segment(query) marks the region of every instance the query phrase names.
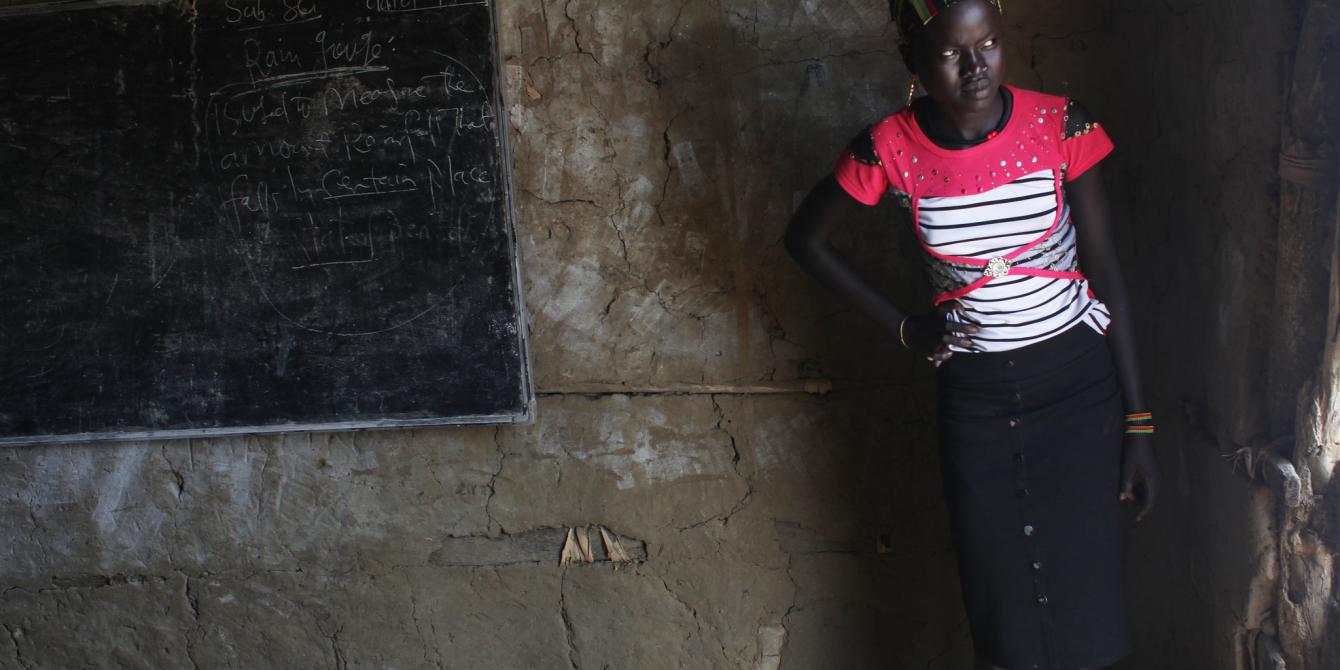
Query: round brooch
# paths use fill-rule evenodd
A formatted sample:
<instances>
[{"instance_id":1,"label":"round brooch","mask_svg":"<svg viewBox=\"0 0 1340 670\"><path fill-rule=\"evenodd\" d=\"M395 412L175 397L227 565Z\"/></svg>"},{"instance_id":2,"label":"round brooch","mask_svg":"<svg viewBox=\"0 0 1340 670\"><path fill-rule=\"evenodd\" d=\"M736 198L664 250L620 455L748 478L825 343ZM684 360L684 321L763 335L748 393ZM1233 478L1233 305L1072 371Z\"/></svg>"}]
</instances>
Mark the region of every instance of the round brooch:
<instances>
[{"instance_id":1,"label":"round brooch","mask_svg":"<svg viewBox=\"0 0 1340 670\"><path fill-rule=\"evenodd\" d=\"M1011 261L1003 257L993 257L989 262L984 271L984 275L993 278L1002 278L1008 275L1012 266Z\"/></svg>"}]
</instances>

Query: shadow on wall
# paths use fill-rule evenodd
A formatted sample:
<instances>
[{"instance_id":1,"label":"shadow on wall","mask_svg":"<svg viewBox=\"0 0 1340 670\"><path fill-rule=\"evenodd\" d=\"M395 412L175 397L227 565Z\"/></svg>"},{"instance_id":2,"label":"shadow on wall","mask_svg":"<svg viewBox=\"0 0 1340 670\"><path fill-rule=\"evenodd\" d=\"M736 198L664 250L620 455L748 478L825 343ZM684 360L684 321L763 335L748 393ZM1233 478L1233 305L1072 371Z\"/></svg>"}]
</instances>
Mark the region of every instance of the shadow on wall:
<instances>
[{"instance_id":1,"label":"shadow on wall","mask_svg":"<svg viewBox=\"0 0 1340 670\"><path fill-rule=\"evenodd\" d=\"M1277 633L1289 669L1333 667L1335 613L1318 603L1333 600L1330 572L1336 545L1327 548L1314 511L1332 478L1335 462L1333 427L1334 354L1322 340L1335 324L1335 178L1310 186L1300 182L1299 165L1334 174L1337 123L1317 122L1337 118L1335 9L1332 3L1300 0L1284 4L1240 3L1152 11L1146 2L1104 2L1107 42L1102 65L1109 130L1125 143L1109 176L1118 213L1141 231L1122 236L1125 255L1135 261L1128 278L1142 309L1141 332L1153 405L1177 421L1161 421L1165 490L1158 518L1131 538L1132 600L1141 648L1129 667L1274 668L1267 652ZM1252 45L1249 58L1221 58L1223 40ZM1254 92L1243 103L1243 83Z\"/></svg>"}]
</instances>

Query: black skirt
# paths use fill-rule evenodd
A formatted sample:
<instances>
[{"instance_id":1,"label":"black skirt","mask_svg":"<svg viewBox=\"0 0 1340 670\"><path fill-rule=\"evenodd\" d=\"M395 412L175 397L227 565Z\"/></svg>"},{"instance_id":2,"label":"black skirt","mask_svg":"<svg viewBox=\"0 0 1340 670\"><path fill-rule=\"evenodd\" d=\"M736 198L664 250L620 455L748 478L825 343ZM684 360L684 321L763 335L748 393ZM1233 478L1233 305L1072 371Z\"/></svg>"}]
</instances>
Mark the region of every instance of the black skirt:
<instances>
[{"instance_id":1,"label":"black skirt","mask_svg":"<svg viewBox=\"0 0 1340 670\"><path fill-rule=\"evenodd\" d=\"M1123 512L1118 499L1123 428L1121 395L1105 337L1083 323L1043 342L1009 352L956 354L939 370L939 421L943 482L970 628L978 656L1008 670L1070 670L1100 667L1116 661L1129 652L1122 569Z\"/></svg>"}]
</instances>

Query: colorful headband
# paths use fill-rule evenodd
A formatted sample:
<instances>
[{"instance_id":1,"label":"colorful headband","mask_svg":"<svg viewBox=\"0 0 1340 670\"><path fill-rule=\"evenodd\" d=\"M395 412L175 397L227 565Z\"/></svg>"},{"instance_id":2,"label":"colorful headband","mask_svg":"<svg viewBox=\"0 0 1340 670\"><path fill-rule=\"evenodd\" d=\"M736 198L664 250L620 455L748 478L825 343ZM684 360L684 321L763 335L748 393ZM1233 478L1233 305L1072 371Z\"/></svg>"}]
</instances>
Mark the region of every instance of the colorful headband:
<instances>
[{"instance_id":1,"label":"colorful headband","mask_svg":"<svg viewBox=\"0 0 1340 670\"><path fill-rule=\"evenodd\" d=\"M916 11L921 20L923 26L929 23L935 16L957 0L899 0L904 3L910 2ZM1003 14L1003 0L989 0L992 4L996 5L997 9Z\"/></svg>"}]
</instances>

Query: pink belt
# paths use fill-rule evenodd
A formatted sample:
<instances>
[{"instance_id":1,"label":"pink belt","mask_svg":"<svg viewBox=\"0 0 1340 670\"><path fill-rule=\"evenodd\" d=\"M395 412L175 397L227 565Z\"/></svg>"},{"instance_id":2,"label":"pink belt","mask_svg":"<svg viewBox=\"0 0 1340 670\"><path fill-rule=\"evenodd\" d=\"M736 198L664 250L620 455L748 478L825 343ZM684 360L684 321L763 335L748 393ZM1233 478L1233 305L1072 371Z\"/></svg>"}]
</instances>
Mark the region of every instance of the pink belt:
<instances>
[{"instance_id":1,"label":"pink belt","mask_svg":"<svg viewBox=\"0 0 1340 670\"><path fill-rule=\"evenodd\" d=\"M916 223L918 240L926 251L936 258L957 263L983 267L983 275L976 280L956 290L943 293L934 299L935 306L965 296L996 279L1016 275L1063 279L1086 280L1085 276L1078 272L1013 266L1013 262L1021 256L1039 245L1053 234L1060 223L1063 210L1060 206L1061 178L1059 174L1055 178L1054 186L1058 195L1058 204L1056 216L1048 230L1035 240L1004 255L985 260L969 257L951 256L939 254L927 244L921 233L918 198L913 197L913 219Z\"/></svg>"},{"instance_id":2,"label":"pink belt","mask_svg":"<svg viewBox=\"0 0 1340 670\"><path fill-rule=\"evenodd\" d=\"M1014 267L1011 260L1034 245L1029 246L1006 256L996 257L984 262L978 259L955 258L960 262L972 259L974 265L980 264L985 266L982 277L956 290L943 293L936 297L934 302L936 306L965 296L996 279L1012 275L1017 275L1064 279L1085 280L1085 276L1078 272L1022 267Z\"/></svg>"}]
</instances>

